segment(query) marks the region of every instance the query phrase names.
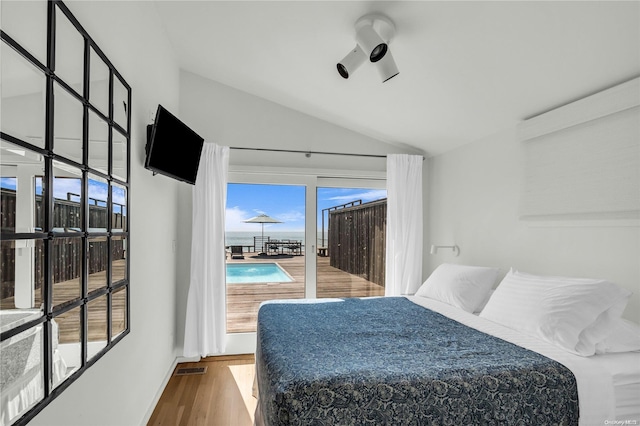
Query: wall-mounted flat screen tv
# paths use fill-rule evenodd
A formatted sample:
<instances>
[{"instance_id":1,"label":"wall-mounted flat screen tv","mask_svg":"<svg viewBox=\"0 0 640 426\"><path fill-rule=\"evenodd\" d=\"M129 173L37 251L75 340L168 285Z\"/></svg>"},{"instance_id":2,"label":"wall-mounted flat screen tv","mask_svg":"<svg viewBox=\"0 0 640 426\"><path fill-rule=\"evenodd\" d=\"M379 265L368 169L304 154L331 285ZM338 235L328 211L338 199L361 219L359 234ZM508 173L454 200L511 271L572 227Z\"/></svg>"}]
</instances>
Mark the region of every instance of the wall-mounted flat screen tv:
<instances>
[{"instance_id":1,"label":"wall-mounted flat screen tv","mask_svg":"<svg viewBox=\"0 0 640 426\"><path fill-rule=\"evenodd\" d=\"M159 105L156 114L154 124L147 126L147 139L145 167L155 173L164 175L187 183L194 184L196 179L204 139L163 107Z\"/></svg>"}]
</instances>

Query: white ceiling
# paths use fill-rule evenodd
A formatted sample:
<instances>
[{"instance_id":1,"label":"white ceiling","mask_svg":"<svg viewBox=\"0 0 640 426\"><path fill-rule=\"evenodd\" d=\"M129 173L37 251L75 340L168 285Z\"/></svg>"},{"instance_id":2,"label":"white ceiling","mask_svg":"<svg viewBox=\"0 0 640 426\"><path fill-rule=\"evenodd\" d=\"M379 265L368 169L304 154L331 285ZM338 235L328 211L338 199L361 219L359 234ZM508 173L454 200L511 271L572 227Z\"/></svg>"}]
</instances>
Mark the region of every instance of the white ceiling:
<instances>
[{"instance_id":1,"label":"white ceiling","mask_svg":"<svg viewBox=\"0 0 640 426\"><path fill-rule=\"evenodd\" d=\"M518 121L596 92L640 75L640 1L496 2L474 1L165 1L157 0L156 5L181 67L186 70L338 125L387 142L413 146L432 156L513 126ZM389 45L401 74L383 84L372 64L366 63L346 81L338 75L336 65L355 45L353 24L360 16L373 12L384 13L396 24L396 35Z\"/></svg>"}]
</instances>

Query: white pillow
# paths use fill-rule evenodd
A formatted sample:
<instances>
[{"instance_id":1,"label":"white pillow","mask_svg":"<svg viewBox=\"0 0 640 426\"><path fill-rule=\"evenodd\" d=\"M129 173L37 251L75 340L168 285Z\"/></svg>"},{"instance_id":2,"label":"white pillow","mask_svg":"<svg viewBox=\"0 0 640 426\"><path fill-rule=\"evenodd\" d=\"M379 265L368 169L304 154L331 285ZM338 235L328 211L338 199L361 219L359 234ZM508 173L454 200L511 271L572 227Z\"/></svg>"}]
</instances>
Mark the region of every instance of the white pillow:
<instances>
[{"instance_id":1,"label":"white pillow","mask_svg":"<svg viewBox=\"0 0 640 426\"><path fill-rule=\"evenodd\" d=\"M602 341L596 345L596 354L619 352L640 351L640 326L624 319L618 319L615 323L609 335Z\"/></svg>"},{"instance_id":2,"label":"white pillow","mask_svg":"<svg viewBox=\"0 0 640 426\"><path fill-rule=\"evenodd\" d=\"M631 292L610 282L601 280L531 275L511 270L499 285L482 311L480 316L508 327L545 340L575 354L585 356L594 355L597 343L605 339L620 316L625 307Z\"/></svg>"},{"instance_id":3,"label":"white pillow","mask_svg":"<svg viewBox=\"0 0 640 426\"><path fill-rule=\"evenodd\" d=\"M484 302L481 302L479 306L478 305L474 311L475 314L477 314L481 312L488 302L490 298L494 291L492 288L487 294L487 295L483 301Z\"/></svg>"},{"instance_id":4,"label":"white pillow","mask_svg":"<svg viewBox=\"0 0 640 426\"><path fill-rule=\"evenodd\" d=\"M576 345L576 353L583 354L592 355L596 352L597 344L604 340L607 336L611 334L616 323L620 318L628 302L628 298L622 298L608 309L601 313L592 324L583 330L579 335L578 342Z\"/></svg>"},{"instance_id":5,"label":"white pillow","mask_svg":"<svg viewBox=\"0 0 640 426\"><path fill-rule=\"evenodd\" d=\"M415 296L421 296L437 300L473 313L487 298L498 275L498 268L449 264L444 263L438 266L417 291Z\"/></svg>"}]
</instances>

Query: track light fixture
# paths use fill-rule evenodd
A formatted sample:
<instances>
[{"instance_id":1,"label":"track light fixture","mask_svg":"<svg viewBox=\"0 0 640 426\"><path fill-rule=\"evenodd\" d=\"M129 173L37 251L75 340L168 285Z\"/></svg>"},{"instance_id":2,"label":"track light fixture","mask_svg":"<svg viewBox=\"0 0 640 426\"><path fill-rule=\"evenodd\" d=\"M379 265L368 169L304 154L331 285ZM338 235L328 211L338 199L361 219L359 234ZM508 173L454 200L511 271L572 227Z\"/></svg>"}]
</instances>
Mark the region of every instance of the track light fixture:
<instances>
[{"instance_id":1,"label":"track light fixture","mask_svg":"<svg viewBox=\"0 0 640 426\"><path fill-rule=\"evenodd\" d=\"M396 64L390 51L388 51L384 57L377 63L376 62L376 67L383 83L394 77L399 74L399 71Z\"/></svg>"},{"instance_id":2,"label":"track light fixture","mask_svg":"<svg viewBox=\"0 0 640 426\"><path fill-rule=\"evenodd\" d=\"M350 51L341 62L337 64L337 68L339 73L343 78L347 79L358 68L365 62L366 56L364 52L360 46L356 44L355 48Z\"/></svg>"},{"instance_id":3,"label":"track light fixture","mask_svg":"<svg viewBox=\"0 0 640 426\"><path fill-rule=\"evenodd\" d=\"M385 16L378 14L370 14L364 16L357 20L355 24L356 34L356 46L337 65L337 69L339 73L343 78L347 79L368 59L377 66L380 75L383 83L399 73L397 66L392 56L388 45L395 33L395 28L391 20Z\"/></svg>"},{"instance_id":4,"label":"track light fixture","mask_svg":"<svg viewBox=\"0 0 640 426\"><path fill-rule=\"evenodd\" d=\"M380 36L373 28L372 23L365 19L365 22L360 24L356 23L356 40L358 44L369 58L370 61L374 63L378 61L384 57L387 51L388 46L387 45ZM361 20L357 22L363 21Z\"/></svg>"}]
</instances>

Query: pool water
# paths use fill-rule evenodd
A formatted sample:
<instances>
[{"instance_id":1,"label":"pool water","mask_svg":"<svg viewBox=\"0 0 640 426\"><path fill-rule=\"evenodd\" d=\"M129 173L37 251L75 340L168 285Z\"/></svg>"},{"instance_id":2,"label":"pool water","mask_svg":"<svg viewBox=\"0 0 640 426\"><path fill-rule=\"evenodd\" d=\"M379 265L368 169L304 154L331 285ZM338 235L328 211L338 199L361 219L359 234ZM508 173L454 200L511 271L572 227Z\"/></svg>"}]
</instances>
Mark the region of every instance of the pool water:
<instances>
[{"instance_id":1,"label":"pool water","mask_svg":"<svg viewBox=\"0 0 640 426\"><path fill-rule=\"evenodd\" d=\"M277 263L241 263L236 264L226 264L226 282L231 284L244 283L264 283L287 282L292 282L293 280Z\"/></svg>"}]
</instances>

